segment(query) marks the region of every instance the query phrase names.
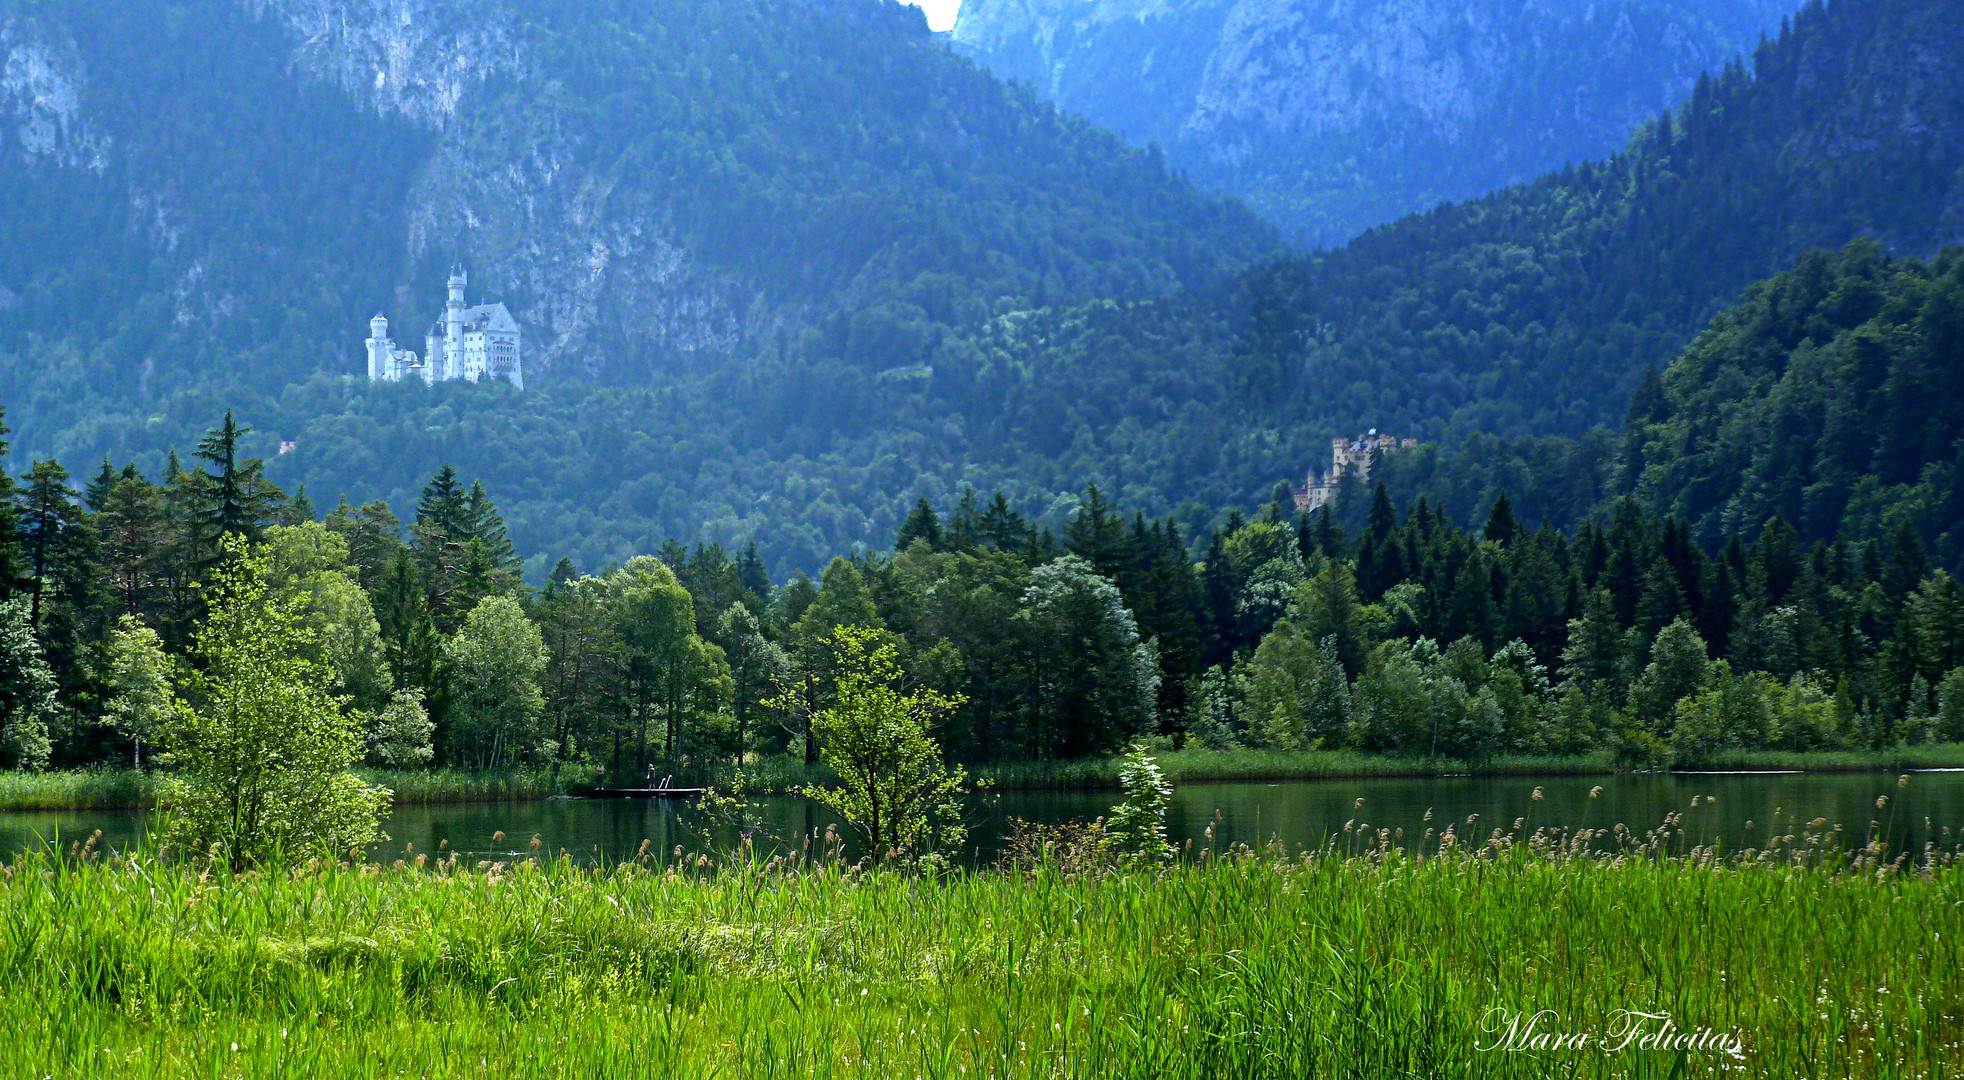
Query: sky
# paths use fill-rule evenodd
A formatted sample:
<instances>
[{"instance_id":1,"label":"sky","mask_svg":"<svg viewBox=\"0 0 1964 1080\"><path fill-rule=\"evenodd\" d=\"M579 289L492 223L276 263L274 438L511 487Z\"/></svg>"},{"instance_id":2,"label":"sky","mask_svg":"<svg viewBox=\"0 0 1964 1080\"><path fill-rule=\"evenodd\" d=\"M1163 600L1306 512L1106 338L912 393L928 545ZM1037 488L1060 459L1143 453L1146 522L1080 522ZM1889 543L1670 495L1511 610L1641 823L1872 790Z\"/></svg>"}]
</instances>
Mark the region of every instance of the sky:
<instances>
[{"instance_id":1,"label":"sky","mask_svg":"<svg viewBox=\"0 0 1964 1080\"><path fill-rule=\"evenodd\" d=\"M923 9L931 29L937 32L944 32L953 28L961 0L906 0Z\"/></svg>"}]
</instances>

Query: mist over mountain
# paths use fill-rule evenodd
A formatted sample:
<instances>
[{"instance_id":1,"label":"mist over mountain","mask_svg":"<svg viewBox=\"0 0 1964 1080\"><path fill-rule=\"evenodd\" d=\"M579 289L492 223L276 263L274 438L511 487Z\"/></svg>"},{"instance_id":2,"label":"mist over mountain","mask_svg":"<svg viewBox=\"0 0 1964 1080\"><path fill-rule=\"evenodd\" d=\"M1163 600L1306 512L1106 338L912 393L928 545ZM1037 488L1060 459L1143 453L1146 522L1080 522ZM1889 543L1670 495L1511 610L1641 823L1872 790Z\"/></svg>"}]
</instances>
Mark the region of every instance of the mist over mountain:
<instances>
[{"instance_id":1,"label":"mist over mountain","mask_svg":"<svg viewBox=\"0 0 1964 1080\"><path fill-rule=\"evenodd\" d=\"M1476 197L1574 162L1604 157L1622 148L1631 130L1681 101L1699 76L1749 52L1799 6L1797 0L1593 0L1589 3L1407 0L965 0L951 37L956 47L1003 78L1023 81L1059 104L1136 141L1163 146L1171 162L1204 185L1238 195L1259 211L1315 244L1340 243L1368 228L1441 203Z\"/></svg>"}]
</instances>

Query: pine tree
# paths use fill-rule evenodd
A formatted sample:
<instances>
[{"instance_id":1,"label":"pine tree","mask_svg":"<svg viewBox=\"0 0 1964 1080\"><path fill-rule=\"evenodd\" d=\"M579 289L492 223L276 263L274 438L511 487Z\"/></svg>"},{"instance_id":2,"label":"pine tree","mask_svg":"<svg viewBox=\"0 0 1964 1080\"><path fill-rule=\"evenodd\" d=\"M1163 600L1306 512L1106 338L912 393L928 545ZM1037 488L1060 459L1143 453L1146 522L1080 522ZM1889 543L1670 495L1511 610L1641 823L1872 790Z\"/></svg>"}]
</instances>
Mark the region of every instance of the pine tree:
<instances>
[{"instance_id":1,"label":"pine tree","mask_svg":"<svg viewBox=\"0 0 1964 1080\"><path fill-rule=\"evenodd\" d=\"M31 587L32 581L21 546L20 527L16 498L18 489L12 473L5 465L12 443L5 437L12 432L4 422L5 406L0 404L0 602Z\"/></svg>"},{"instance_id":2,"label":"pine tree","mask_svg":"<svg viewBox=\"0 0 1964 1080\"><path fill-rule=\"evenodd\" d=\"M83 493L84 504L90 512L101 512L106 504L108 496L118 477L109 460L106 456L101 463L98 473L87 484Z\"/></svg>"},{"instance_id":3,"label":"pine tree","mask_svg":"<svg viewBox=\"0 0 1964 1080\"><path fill-rule=\"evenodd\" d=\"M436 697L435 670L437 636L413 556L406 548L397 552L376 604L376 614L383 638L392 681L396 687L422 689L430 699Z\"/></svg>"},{"instance_id":4,"label":"pine tree","mask_svg":"<svg viewBox=\"0 0 1964 1080\"><path fill-rule=\"evenodd\" d=\"M43 596L52 589L51 580L62 563L73 558L69 548L76 540L76 531L81 525L84 511L76 502L77 494L67 483L69 476L57 461L37 461L32 465L28 488L23 494L22 529L31 578L30 624L38 630L42 624Z\"/></svg>"},{"instance_id":5,"label":"pine tree","mask_svg":"<svg viewBox=\"0 0 1964 1080\"><path fill-rule=\"evenodd\" d=\"M251 543L262 541L264 527L284 502L284 495L264 477L262 460L255 458L240 459L238 441L253 429L237 425L229 409L220 428L210 430L200 442L196 456L216 468L196 514L205 535L215 539L227 536L239 536Z\"/></svg>"},{"instance_id":6,"label":"pine tree","mask_svg":"<svg viewBox=\"0 0 1964 1080\"><path fill-rule=\"evenodd\" d=\"M401 523L384 501L375 500L353 509L343 498L323 521L327 528L348 543L350 561L362 586L373 596L379 594L387 577L394 571L397 554L407 550L401 538Z\"/></svg>"},{"instance_id":7,"label":"pine tree","mask_svg":"<svg viewBox=\"0 0 1964 1080\"><path fill-rule=\"evenodd\" d=\"M895 553L906 552L916 540L925 543L929 550L943 550L943 538L940 520L926 497L921 497L905 519L895 540L894 549Z\"/></svg>"},{"instance_id":8,"label":"pine tree","mask_svg":"<svg viewBox=\"0 0 1964 1080\"><path fill-rule=\"evenodd\" d=\"M1379 481L1374 490L1365 533L1360 540L1357 558L1359 587L1366 601L1374 601L1393 586L1406 578L1412 568L1406 565L1398 546L1397 517L1385 485Z\"/></svg>"},{"instance_id":9,"label":"pine tree","mask_svg":"<svg viewBox=\"0 0 1964 1080\"><path fill-rule=\"evenodd\" d=\"M1067 551L1084 559L1100 574L1117 583L1130 561L1132 552L1126 530L1126 521L1115 510L1096 484L1089 484L1066 530L1065 547Z\"/></svg>"},{"instance_id":10,"label":"pine tree","mask_svg":"<svg viewBox=\"0 0 1964 1080\"><path fill-rule=\"evenodd\" d=\"M982 513L974 487L965 485L947 527L946 548L958 552L972 550L981 544L983 531Z\"/></svg>"},{"instance_id":11,"label":"pine tree","mask_svg":"<svg viewBox=\"0 0 1964 1080\"><path fill-rule=\"evenodd\" d=\"M1022 516L1011 508L1005 494L998 491L993 496L981 519L980 532L982 541L998 551L1016 551L1025 547L1029 537L1029 528Z\"/></svg>"},{"instance_id":12,"label":"pine tree","mask_svg":"<svg viewBox=\"0 0 1964 1080\"><path fill-rule=\"evenodd\" d=\"M16 769L39 769L45 766L52 752L49 730L59 710L56 693L57 684L29 622L29 603L24 597L0 602L0 764Z\"/></svg>"},{"instance_id":13,"label":"pine tree","mask_svg":"<svg viewBox=\"0 0 1964 1080\"><path fill-rule=\"evenodd\" d=\"M468 610L459 594L470 571L471 543L478 530L470 493L463 490L455 469L446 463L423 489L410 544L431 617L446 631L455 629ZM488 568L479 565L480 574Z\"/></svg>"},{"instance_id":14,"label":"pine tree","mask_svg":"<svg viewBox=\"0 0 1964 1080\"><path fill-rule=\"evenodd\" d=\"M1512 541L1520 533L1520 528L1515 518L1508 494L1504 490L1497 498L1488 517L1483 533L1486 540L1504 544Z\"/></svg>"},{"instance_id":15,"label":"pine tree","mask_svg":"<svg viewBox=\"0 0 1964 1080\"><path fill-rule=\"evenodd\" d=\"M140 475L119 478L105 497L95 520L101 539L102 562L109 585L124 615L143 616L151 611L159 584L169 571L164 562L171 538L163 501L156 489Z\"/></svg>"},{"instance_id":16,"label":"pine tree","mask_svg":"<svg viewBox=\"0 0 1964 1080\"><path fill-rule=\"evenodd\" d=\"M737 563L737 571L739 580L755 600L755 611L761 614L770 600L773 590L768 570L759 552L757 542L753 537L747 544Z\"/></svg>"}]
</instances>

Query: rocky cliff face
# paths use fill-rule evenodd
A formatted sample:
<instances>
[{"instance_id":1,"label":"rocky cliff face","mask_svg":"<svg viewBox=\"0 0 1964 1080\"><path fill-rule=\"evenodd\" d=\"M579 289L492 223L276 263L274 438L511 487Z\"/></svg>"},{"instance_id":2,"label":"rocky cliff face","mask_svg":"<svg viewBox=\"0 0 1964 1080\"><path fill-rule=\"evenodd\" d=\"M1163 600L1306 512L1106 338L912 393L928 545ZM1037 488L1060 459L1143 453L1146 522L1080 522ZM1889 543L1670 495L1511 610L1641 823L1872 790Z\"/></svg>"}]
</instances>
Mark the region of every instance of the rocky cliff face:
<instances>
[{"instance_id":1,"label":"rocky cliff face","mask_svg":"<svg viewBox=\"0 0 1964 1080\"><path fill-rule=\"evenodd\" d=\"M1680 101L1698 76L1751 49L1794 4L1786 0L1150 0L966 0L952 37L957 47L1000 74L1029 82L1064 107L1166 148L1173 162L1317 242L1335 242L1404 213L1484 193L1576 160L1598 158L1620 147L1633 126Z\"/></svg>"},{"instance_id":2,"label":"rocky cliff face","mask_svg":"<svg viewBox=\"0 0 1964 1080\"><path fill-rule=\"evenodd\" d=\"M37 19L17 16L0 22L0 115L4 115L17 152L26 159L45 159L61 166L101 171L107 164L108 141L82 112L81 89L87 74L73 40Z\"/></svg>"},{"instance_id":3,"label":"rocky cliff face","mask_svg":"<svg viewBox=\"0 0 1964 1080\"><path fill-rule=\"evenodd\" d=\"M291 35L293 58L312 73L341 87L378 111L395 113L438 127L454 114L469 89L495 74L522 76L526 70L520 31L511 9L501 3L452 0L239 0L255 16L276 20Z\"/></svg>"},{"instance_id":4,"label":"rocky cliff face","mask_svg":"<svg viewBox=\"0 0 1964 1080\"><path fill-rule=\"evenodd\" d=\"M131 328L163 362L198 369L249 344L273 355L249 369L269 389L312 368L356 366L361 326L383 309L411 339L436 312L443 269L458 260L472 268L474 296L505 300L528 332L528 366L634 378L695 369L762 337L793 342L818 327L835 353L857 348L868 365L919 362L937 333L1000 300L1163 293L1276 251L1275 238L1250 216L1197 193L1109 136L1053 117L947 54L912 10L873 0L742 0L720 5L650 5L622 0L184 0L125 8L76 0L0 0L0 126L12 155L0 192L32 192L53 219L96 220L96 237L141 243L111 260L74 237L42 236L23 218L0 241L34 253L0 272L0 288L40 296L42 307L0 333L59 330L92 302L122 314L166 293L180 341ZM113 261L119 270L85 297L76 284ZM291 310L296 290L312 298L305 320Z\"/></svg>"},{"instance_id":5,"label":"rocky cliff face","mask_svg":"<svg viewBox=\"0 0 1964 1080\"><path fill-rule=\"evenodd\" d=\"M375 115L402 117L437 134L431 155L417 172L403 209L405 248L395 254L405 268L461 257L475 269L478 282L500 292L528 332L528 365L542 374L569 363L595 374L628 357L658 353L673 358L730 351L741 338L737 315L746 297L710 282L684 242L665 226L659 206L626 195L621 173L580 150L585 135L556 73L534 71L530 35L538 31L501 0L240 0L245 10L284 29L294 68L341 91ZM499 95L484 90L495 79L509 88Z\"/></svg>"}]
</instances>

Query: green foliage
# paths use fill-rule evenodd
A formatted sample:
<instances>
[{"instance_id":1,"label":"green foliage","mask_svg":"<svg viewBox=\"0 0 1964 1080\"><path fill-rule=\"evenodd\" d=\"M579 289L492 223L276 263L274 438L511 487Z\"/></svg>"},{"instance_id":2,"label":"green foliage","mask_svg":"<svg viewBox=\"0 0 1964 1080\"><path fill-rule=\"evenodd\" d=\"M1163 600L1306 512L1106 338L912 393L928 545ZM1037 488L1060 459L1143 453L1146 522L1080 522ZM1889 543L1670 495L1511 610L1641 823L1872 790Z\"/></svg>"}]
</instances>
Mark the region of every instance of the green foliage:
<instances>
[{"instance_id":1,"label":"green foliage","mask_svg":"<svg viewBox=\"0 0 1964 1080\"><path fill-rule=\"evenodd\" d=\"M1156 716L1156 696L1160 675L1151 643L1140 641L1135 621L1116 586L1096 574L1090 563L1072 554L1034 568L1019 617L1027 622L1036 659L1031 705L1040 751L1067 757L1081 756L1150 732Z\"/></svg>"},{"instance_id":2,"label":"green foliage","mask_svg":"<svg viewBox=\"0 0 1964 1080\"><path fill-rule=\"evenodd\" d=\"M1739 305L1723 313L1664 373L1655 413L1632 413L1618 466L1618 482L1656 509L1686 519L1700 542L1716 546L1741 522L1761 522L1777 514L1795 527L1801 540L1889 536L1906 523L1934 540L1940 563L1953 565L1964 553L1964 536L1958 535L1956 440L1964 431L1964 400L1955 377L1956 358L1964 347L1964 250L1948 249L1931 262L1891 258L1875 241L1862 239L1834 254L1809 252L1794 268L1749 289Z\"/></svg>"},{"instance_id":3,"label":"green foliage","mask_svg":"<svg viewBox=\"0 0 1964 1080\"><path fill-rule=\"evenodd\" d=\"M1172 798L1172 787L1144 743L1135 743L1119 765L1119 784L1125 799L1112 808L1105 821L1106 840L1123 858L1151 865L1164 864L1176 853L1166 834L1166 821Z\"/></svg>"},{"instance_id":4,"label":"green foliage","mask_svg":"<svg viewBox=\"0 0 1964 1080\"><path fill-rule=\"evenodd\" d=\"M465 618L462 626L443 645L443 667L448 698L446 740L451 758L470 769L493 770L517 761L550 762L559 755L542 730L543 698L537 681L546 664L546 651L539 628L512 598L495 594L482 600Z\"/></svg>"},{"instance_id":5,"label":"green foliage","mask_svg":"<svg viewBox=\"0 0 1964 1080\"><path fill-rule=\"evenodd\" d=\"M834 702L814 716L824 762L841 778L838 786L804 788L803 793L834 811L864 837L867 848L877 859L958 851L965 836L958 796L963 793L967 774L958 766L950 772L930 731L961 702L924 687L902 692L896 649L870 630L841 625L831 637L839 665Z\"/></svg>"},{"instance_id":6,"label":"green foliage","mask_svg":"<svg viewBox=\"0 0 1964 1080\"><path fill-rule=\"evenodd\" d=\"M388 705L370 721L365 737L368 761L387 768L406 769L428 766L434 756L433 741L435 727L424 707L421 692L412 688L395 691Z\"/></svg>"},{"instance_id":7,"label":"green foliage","mask_svg":"<svg viewBox=\"0 0 1964 1080\"><path fill-rule=\"evenodd\" d=\"M1936 738L1945 742L1964 742L1964 667L1960 667L1949 674L1944 680L1939 691Z\"/></svg>"},{"instance_id":8,"label":"green foliage","mask_svg":"<svg viewBox=\"0 0 1964 1080\"><path fill-rule=\"evenodd\" d=\"M58 712L56 682L30 626L30 603L25 597L0 602L0 761L17 770L37 770L47 764L51 751L49 729Z\"/></svg>"},{"instance_id":9,"label":"green foliage","mask_svg":"<svg viewBox=\"0 0 1964 1080\"><path fill-rule=\"evenodd\" d=\"M1686 619L1679 618L1657 635L1650 651L1650 662L1630 688L1631 717L1648 733L1666 741L1671 737L1678 702L1695 694L1707 685L1711 675L1706 645Z\"/></svg>"},{"instance_id":10,"label":"green foliage","mask_svg":"<svg viewBox=\"0 0 1964 1080\"><path fill-rule=\"evenodd\" d=\"M104 718L119 734L133 743L133 766L141 769L143 741L150 739L167 724L173 701L172 692L173 664L155 631L129 614L122 616L110 634L106 649Z\"/></svg>"},{"instance_id":11,"label":"green foliage","mask_svg":"<svg viewBox=\"0 0 1964 1080\"><path fill-rule=\"evenodd\" d=\"M333 691L333 671L309 654L315 643L304 616L304 598L271 588L269 561L236 538L225 541L225 557L209 581L209 613L192 641L195 665L180 673L179 694L161 738L173 773L166 797L172 809L161 833L175 851L225 862L235 870L283 859L340 858L379 837L378 818L387 808L390 792L366 784L347 770L360 758L362 732Z\"/></svg>"},{"instance_id":12,"label":"green foliage","mask_svg":"<svg viewBox=\"0 0 1964 1080\"><path fill-rule=\"evenodd\" d=\"M305 597L305 617L317 659L327 664L335 673L338 692L347 697L352 708L369 712L381 711L390 702L394 684L385 642L370 599L351 571L351 557L346 541L319 522L310 521L296 526L273 526L266 530L265 548L269 588Z\"/></svg>"}]
</instances>

